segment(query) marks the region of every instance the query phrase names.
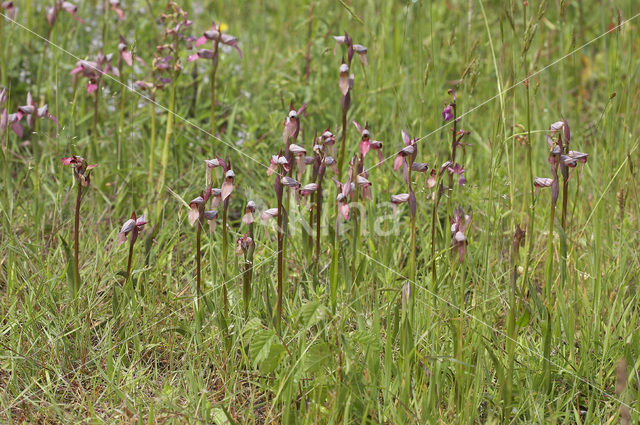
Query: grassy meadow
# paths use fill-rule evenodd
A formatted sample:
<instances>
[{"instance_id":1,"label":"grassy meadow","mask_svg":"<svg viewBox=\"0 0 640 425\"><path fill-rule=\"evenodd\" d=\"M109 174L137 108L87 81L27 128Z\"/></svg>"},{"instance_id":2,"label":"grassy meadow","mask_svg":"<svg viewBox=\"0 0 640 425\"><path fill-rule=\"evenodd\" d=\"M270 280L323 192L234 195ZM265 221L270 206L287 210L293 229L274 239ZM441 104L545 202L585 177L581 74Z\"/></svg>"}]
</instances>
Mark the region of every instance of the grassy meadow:
<instances>
[{"instance_id":1,"label":"grassy meadow","mask_svg":"<svg viewBox=\"0 0 640 425\"><path fill-rule=\"evenodd\" d=\"M632 424L640 422L640 194L640 4L632 0L338 0L328 1L138 0L2 1L0 14L0 423L7 424Z\"/></svg>"}]
</instances>

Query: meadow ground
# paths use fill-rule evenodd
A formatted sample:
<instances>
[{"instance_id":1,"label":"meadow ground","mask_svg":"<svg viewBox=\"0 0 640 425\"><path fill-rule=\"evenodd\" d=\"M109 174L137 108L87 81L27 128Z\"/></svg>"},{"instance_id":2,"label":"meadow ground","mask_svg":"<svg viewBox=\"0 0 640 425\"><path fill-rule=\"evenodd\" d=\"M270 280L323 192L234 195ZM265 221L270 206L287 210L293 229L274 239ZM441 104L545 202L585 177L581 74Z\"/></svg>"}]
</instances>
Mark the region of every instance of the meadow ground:
<instances>
[{"instance_id":1,"label":"meadow ground","mask_svg":"<svg viewBox=\"0 0 640 425\"><path fill-rule=\"evenodd\" d=\"M1 2L0 11L0 133L2 141L0 235L0 423L424 424L521 423L630 424L640 422L639 212L640 5L632 0L276 1L144 1L90 0L73 3L53 1Z\"/></svg>"}]
</instances>

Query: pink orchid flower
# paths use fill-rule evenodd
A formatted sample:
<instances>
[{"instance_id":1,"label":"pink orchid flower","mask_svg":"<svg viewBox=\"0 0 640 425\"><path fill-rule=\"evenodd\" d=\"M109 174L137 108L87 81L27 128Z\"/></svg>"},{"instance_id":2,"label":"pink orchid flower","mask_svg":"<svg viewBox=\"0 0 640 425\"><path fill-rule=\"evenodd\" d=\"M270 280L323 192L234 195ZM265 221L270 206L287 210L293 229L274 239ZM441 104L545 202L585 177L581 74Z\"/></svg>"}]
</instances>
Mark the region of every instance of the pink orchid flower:
<instances>
[{"instance_id":1,"label":"pink orchid flower","mask_svg":"<svg viewBox=\"0 0 640 425\"><path fill-rule=\"evenodd\" d=\"M215 21L209 30L205 31L202 36L196 39L195 46L198 47L211 40L214 51L217 46L217 43L221 43L232 47L238 52L241 58L244 56L241 50L238 45L238 39L234 36L224 33L220 29L220 25L216 26Z\"/></svg>"},{"instance_id":2,"label":"pink orchid flower","mask_svg":"<svg viewBox=\"0 0 640 425\"><path fill-rule=\"evenodd\" d=\"M137 219L135 212L133 212L130 219L125 222L122 227L117 237L117 241L119 245L127 241L128 237L131 244L134 244L137 238L139 233L143 231L145 224L148 223L143 215Z\"/></svg>"}]
</instances>

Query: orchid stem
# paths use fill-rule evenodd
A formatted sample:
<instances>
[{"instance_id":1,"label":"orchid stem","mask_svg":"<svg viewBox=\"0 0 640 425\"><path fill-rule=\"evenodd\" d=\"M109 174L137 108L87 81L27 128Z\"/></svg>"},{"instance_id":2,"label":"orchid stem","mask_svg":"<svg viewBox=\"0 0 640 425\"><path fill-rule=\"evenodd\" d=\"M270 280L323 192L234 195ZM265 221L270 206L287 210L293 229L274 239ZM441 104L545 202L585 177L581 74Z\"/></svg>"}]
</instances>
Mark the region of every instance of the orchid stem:
<instances>
[{"instance_id":1,"label":"orchid stem","mask_svg":"<svg viewBox=\"0 0 640 425\"><path fill-rule=\"evenodd\" d=\"M199 216L196 225L196 284L196 288L197 302L199 306L199 304L201 293L201 233L202 229L201 220Z\"/></svg>"},{"instance_id":2,"label":"orchid stem","mask_svg":"<svg viewBox=\"0 0 640 425\"><path fill-rule=\"evenodd\" d=\"M278 250L277 254L278 258L277 269L277 307L276 328L279 334L281 330L282 310L283 277L283 240L284 234L282 224L283 226L283 220L282 213L283 215L282 200L282 187L277 187L276 192L278 213L277 218L277 240Z\"/></svg>"},{"instance_id":3,"label":"orchid stem","mask_svg":"<svg viewBox=\"0 0 640 425\"><path fill-rule=\"evenodd\" d=\"M79 236L80 214L80 209L82 194L82 186L80 182L76 182L77 186L77 195L75 209L74 236L74 296L78 293L80 285L79 266Z\"/></svg>"},{"instance_id":4,"label":"orchid stem","mask_svg":"<svg viewBox=\"0 0 640 425\"><path fill-rule=\"evenodd\" d=\"M126 285L130 277L133 253L134 241L130 240L128 256L127 269L124 284Z\"/></svg>"},{"instance_id":5,"label":"orchid stem","mask_svg":"<svg viewBox=\"0 0 640 425\"><path fill-rule=\"evenodd\" d=\"M211 135L215 136L216 131L215 118L215 107L216 93L215 88L216 76L218 64L218 42L216 41L214 49L215 54L212 60L211 79L210 83L211 87L210 88L211 102L210 111L211 131Z\"/></svg>"},{"instance_id":6,"label":"orchid stem","mask_svg":"<svg viewBox=\"0 0 640 425\"><path fill-rule=\"evenodd\" d=\"M150 118L150 123L151 129L149 151L149 161L148 178L147 180L149 189L150 191L153 179L155 159L155 140L156 136L155 113L155 105L153 94L151 98L152 102L149 104Z\"/></svg>"},{"instance_id":7,"label":"orchid stem","mask_svg":"<svg viewBox=\"0 0 640 425\"><path fill-rule=\"evenodd\" d=\"M228 314L228 296L226 283L227 275L228 242L227 229L227 221L229 198L226 198L223 202L223 222L222 226L223 246L223 279L222 286L223 304L225 319Z\"/></svg>"}]
</instances>

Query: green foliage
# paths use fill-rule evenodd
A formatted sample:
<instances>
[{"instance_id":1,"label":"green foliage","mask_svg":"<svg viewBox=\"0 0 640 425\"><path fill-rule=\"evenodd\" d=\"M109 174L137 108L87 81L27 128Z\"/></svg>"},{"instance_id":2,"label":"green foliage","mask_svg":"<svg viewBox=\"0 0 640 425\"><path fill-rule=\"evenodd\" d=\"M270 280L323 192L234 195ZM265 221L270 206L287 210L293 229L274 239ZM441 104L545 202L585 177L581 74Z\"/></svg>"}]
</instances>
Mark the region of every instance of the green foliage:
<instances>
[{"instance_id":1,"label":"green foliage","mask_svg":"<svg viewBox=\"0 0 640 425\"><path fill-rule=\"evenodd\" d=\"M635 1L530 2L526 13L522 1L407 1L341 0L337 2L186 0L181 4L194 22L187 35L200 35L214 20L224 22L238 38L245 57L223 51L217 71L215 139L200 130L210 131L209 62L187 63L188 50L177 53L185 67L175 85L174 117L168 121L171 89L156 92L157 107L149 106L148 92L122 94L123 86L148 77L148 66L123 67L122 79L103 78L98 99L97 135L93 133L94 95L86 95L85 80L68 75L78 58L93 59L99 50L117 55L118 35L123 33L134 53L150 65L162 36L158 20L165 2L124 1L125 20L101 12L101 2L77 2L84 25L62 11L50 33L40 2L20 2L16 22L0 19L0 86L10 89L6 105L14 113L29 92L62 123L38 120L34 132L19 140L10 130L3 134L0 191L0 423L432 424L563 423L618 423L629 412L630 424L640 421L638 281L640 266L639 134L640 10ZM270 156L282 150L282 124L290 103L308 105L298 142L310 153L313 134L329 127L340 138L341 114L338 70L344 50L331 36L346 32L369 49L367 68L354 59L355 84L347 120L369 123L373 139L383 141L384 163L378 166L371 153L365 158L374 201L366 204L355 246L350 222L340 224L344 232L334 239L336 190L327 171L320 259L307 254L307 238L291 226L287 238L282 332L275 332L277 234L258 220L263 210L274 207L273 176L265 176ZM241 285L244 262L230 253L224 266L220 228L202 233L202 298L195 304L195 234L187 222L188 204L205 186L204 158L231 158L237 186L229 201L229 249L249 229L240 221L248 199L257 203L250 309L245 319ZM438 167L448 158L451 135L440 116L450 88L456 88L459 127L472 131L457 159L467 168L467 185L445 193L436 209L423 173L412 173L417 202L415 276L408 305L401 295L410 273L410 220L406 203L392 216L389 195L407 192L401 172L392 172L393 156L402 147L401 128L420 139L417 160ZM566 228L549 226L549 193L543 189L532 198L526 147L531 144L531 174L548 178L546 128L563 117L572 125L572 149L590 153L588 163L572 171ZM74 286L72 244L74 196L71 172L59 160L73 153L100 164L83 194L80 227L80 288ZM137 241L130 282L122 287L128 244L116 245L116 234L133 210L151 220ZM473 213L464 267L453 266L449 217L457 205ZM531 246L511 258L511 240L516 223L526 229ZM359 152L359 136L349 123L345 158ZM289 218L309 218L308 210L292 196ZM229 315L222 315L222 269L229 294ZM552 246L549 276L545 272L549 240ZM516 271L515 301L511 304L513 266ZM310 76L305 78L306 51L310 52ZM223 176L217 168L213 178L219 188ZM309 166L300 183L312 181Z\"/></svg>"}]
</instances>

